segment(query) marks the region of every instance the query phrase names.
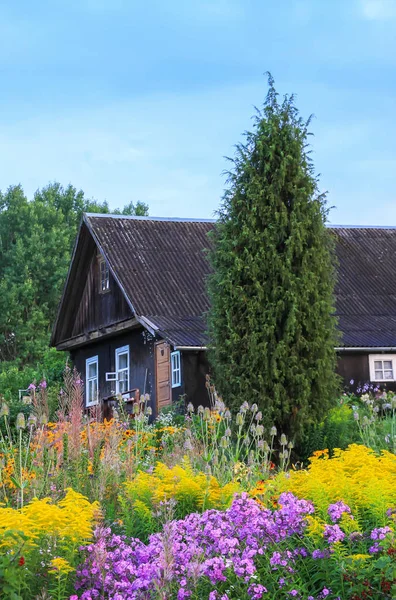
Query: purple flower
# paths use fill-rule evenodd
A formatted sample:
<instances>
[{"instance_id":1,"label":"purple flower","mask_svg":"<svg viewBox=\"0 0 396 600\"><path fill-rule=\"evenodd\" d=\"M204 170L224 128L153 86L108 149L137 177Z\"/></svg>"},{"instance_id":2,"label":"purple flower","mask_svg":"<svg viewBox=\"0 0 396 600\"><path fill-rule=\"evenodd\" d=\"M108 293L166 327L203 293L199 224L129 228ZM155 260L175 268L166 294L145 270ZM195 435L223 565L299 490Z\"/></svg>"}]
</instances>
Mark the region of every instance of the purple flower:
<instances>
[{"instance_id":1,"label":"purple flower","mask_svg":"<svg viewBox=\"0 0 396 600\"><path fill-rule=\"evenodd\" d=\"M345 535L338 525L326 525L325 527L324 534L324 538L326 539L328 543L335 543L343 541L345 537Z\"/></svg>"},{"instance_id":2,"label":"purple flower","mask_svg":"<svg viewBox=\"0 0 396 600\"><path fill-rule=\"evenodd\" d=\"M30 390L34 391L36 388L35 384L34 383L30 383L27 389Z\"/></svg>"},{"instance_id":3,"label":"purple flower","mask_svg":"<svg viewBox=\"0 0 396 600\"><path fill-rule=\"evenodd\" d=\"M255 600L259 600L262 598L263 594L267 593L267 590L263 585L259 584L253 584L255 585L251 585L248 589L248 592L252 599Z\"/></svg>"},{"instance_id":4,"label":"purple flower","mask_svg":"<svg viewBox=\"0 0 396 600\"><path fill-rule=\"evenodd\" d=\"M337 503L331 504L330 505L328 509L328 513L333 523L335 523L342 517L343 513L347 513L350 514L351 510L349 506L343 502L342 501L338 501Z\"/></svg>"},{"instance_id":5,"label":"purple flower","mask_svg":"<svg viewBox=\"0 0 396 600\"><path fill-rule=\"evenodd\" d=\"M391 533L391 528L387 526L384 527L376 528L371 531L370 538L373 540L383 540L390 531Z\"/></svg>"},{"instance_id":6,"label":"purple flower","mask_svg":"<svg viewBox=\"0 0 396 600\"><path fill-rule=\"evenodd\" d=\"M47 384L46 380L42 380L39 385L39 386L41 389L45 389L47 388Z\"/></svg>"}]
</instances>

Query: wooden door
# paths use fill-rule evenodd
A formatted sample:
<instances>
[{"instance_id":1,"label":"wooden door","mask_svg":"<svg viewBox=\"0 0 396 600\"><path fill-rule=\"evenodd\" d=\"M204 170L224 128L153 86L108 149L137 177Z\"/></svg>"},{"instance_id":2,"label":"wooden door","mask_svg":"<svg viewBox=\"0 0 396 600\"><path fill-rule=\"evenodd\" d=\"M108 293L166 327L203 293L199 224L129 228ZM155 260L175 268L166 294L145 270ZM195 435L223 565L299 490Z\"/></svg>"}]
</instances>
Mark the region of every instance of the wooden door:
<instances>
[{"instance_id":1,"label":"wooden door","mask_svg":"<svg viewBox=\"0 0 396 600\"><path fill-rule=\"evenodd\" d=\"M169 406L172 402L171 388L170 357L170 346L165 342L158 342L155 346L155 362L156 384L156 393L157 415L163 407Z\"/></svg>"}]
</instances>

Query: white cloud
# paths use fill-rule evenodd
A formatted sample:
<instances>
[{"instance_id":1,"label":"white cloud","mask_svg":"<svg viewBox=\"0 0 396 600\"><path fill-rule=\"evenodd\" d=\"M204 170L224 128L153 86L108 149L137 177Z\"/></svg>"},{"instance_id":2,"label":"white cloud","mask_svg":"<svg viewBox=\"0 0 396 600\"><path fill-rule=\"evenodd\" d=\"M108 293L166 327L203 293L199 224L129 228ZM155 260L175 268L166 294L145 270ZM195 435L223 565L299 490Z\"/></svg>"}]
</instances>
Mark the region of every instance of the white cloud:
<instances>
[{"instance_id":1,"label":"white cloud","mask_svg":"<svg viewBox=\"0 0 396 600\"><path fill-rule=\"evenodd\" d=\"M220 171L227 166L221 156L233 153L233 145L249 123L249 98L258 97L264 85L252 86L245 89L235 88L217 89L194 94L151 95L97 108L66 111L7 123L4 119L0 129L0 160L2 174L0 186L3 190L9 185L21 182L29 198L36 189L54 180L66 185L70 182L78 188L82 188L88 197L94 196L99 200L107 199L112 208L120 207L132 200L148 202L152 215L210 217L218 207L225 183Z\"/></svg>"},{"instance_id":2,"label":"white cloud","mask_svg":"<svg viewBox=\"0 0 396 600\"><path fill-rule=\"evenodd\" d=\"M362 13L364 17L369 20L385 20L393 18L396 18L396 0L360 0L360 5Z\"/></svg>"}]
</instances>

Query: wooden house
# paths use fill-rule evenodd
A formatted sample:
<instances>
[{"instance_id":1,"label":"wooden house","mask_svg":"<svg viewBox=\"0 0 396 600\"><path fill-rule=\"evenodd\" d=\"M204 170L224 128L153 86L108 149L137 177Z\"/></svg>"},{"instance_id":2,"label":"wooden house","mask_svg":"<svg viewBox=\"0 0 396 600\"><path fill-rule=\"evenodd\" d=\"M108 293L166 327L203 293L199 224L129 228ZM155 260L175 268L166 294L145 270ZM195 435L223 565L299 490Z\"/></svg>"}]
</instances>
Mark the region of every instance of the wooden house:
<instances>
[{"instance_id":1,"label":"wooden house","mask_svg":"<svg viewBox=\"0 0 396 600\"><path fill-rule=\"evenodd\" d=\"M169 219L90 214L85 214L78 235L52 336L51 344L59 350L69 350L74 364L84 380L86 407L92 406L99 400L108 399L119 393L132 398L139 394L150 394L154 414L183 396L197 404L207 404L205 381L208 370L204 314L208 308L205 281L208 265L204 250L208 246L207 233L213 228L213 221L186 219Z\"/></svg>"},{"instance_id":2,"label":"wooden house","mask_svg":"<svg viewBox=\"0 0 396 600\"><path fill-rule=\"evenodd\" d=\"M205 252L209 244L207 233L214 227L214 220L176 219L111 215L85 214L79 232L52 336L51 344L59 350L68 350L84 381L86 407L92 406L102 399L109 400L119 393L131 398L144 394L150 394L154 414L182 397L196 405L208 403L205 378L209 370L206 351L205 314L209 307L205 280L210 270ZM339 371L347 385L352 380L355 387L371 381L391 388L396 378L396 278L394 271L396 252L396 229L368 227L332 227L331 231L335 237L338 262L338 279L336 293L336 304L342 341L337 349L339 356Z\"/></svg>"}]
</instances>

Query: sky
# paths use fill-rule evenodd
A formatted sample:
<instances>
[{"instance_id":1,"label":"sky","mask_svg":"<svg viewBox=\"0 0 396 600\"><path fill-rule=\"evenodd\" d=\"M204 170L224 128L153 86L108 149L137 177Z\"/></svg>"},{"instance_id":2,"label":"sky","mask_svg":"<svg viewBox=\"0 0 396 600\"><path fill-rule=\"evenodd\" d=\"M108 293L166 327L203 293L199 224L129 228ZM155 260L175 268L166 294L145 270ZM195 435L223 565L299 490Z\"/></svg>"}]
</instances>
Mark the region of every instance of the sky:
<instances>
[{"instance_id":1,"label":"sky","mask_svg":"<svg viewBox=\"0 0 396 600\"><path fill-rule=\"evenodd\" d=\"M311 126L312 157L320 177L320 189L327 192L332 224L396 225L396 0L34 0L0 0L0 189L20 183L29 197L51 181L70 184L114 208L139 200L147 203L152 216L212 218L219 206L225 185L224 169L244 131L251 128L254 107L263 104L267 89L266 71L272 72L279 94L294 93L302 117L314 116Z\"/></svg>"}]
</instances>

